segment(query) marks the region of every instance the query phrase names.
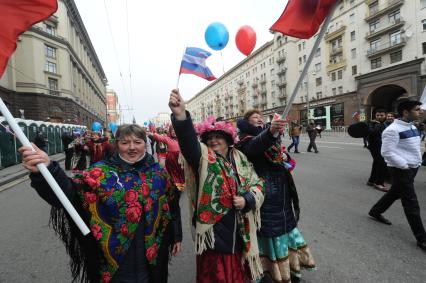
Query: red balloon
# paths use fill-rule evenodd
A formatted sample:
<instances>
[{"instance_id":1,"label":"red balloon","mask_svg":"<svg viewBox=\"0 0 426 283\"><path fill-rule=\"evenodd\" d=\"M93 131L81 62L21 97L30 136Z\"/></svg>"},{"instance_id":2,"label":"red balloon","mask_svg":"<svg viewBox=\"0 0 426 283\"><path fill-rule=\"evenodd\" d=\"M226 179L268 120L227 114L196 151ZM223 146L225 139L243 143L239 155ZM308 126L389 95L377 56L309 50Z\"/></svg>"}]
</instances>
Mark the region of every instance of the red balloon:
<instances>
[{"instance_id":1,"label":"red balloon","mask_svg":"<svg viewBox=\"0 0 426 283\"><path fill-rule=\"evenodd\" d=\"M238 31L236 35L236 45L240 52L247 56L249 56L255 47L256 43L256 34L253 28L249 26L246 25L241 27Z\"/></svg>"}]
</instances>

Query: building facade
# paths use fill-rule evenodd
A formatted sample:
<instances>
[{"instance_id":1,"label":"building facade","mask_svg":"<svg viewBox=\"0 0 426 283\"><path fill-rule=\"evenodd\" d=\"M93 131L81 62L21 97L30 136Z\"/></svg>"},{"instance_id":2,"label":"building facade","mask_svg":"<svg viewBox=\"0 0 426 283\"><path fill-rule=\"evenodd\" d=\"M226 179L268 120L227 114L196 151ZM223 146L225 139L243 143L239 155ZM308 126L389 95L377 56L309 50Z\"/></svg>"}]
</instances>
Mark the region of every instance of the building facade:
<instances>
[{"instance_id":1,"label":"building facade","mask_svg":"<svg viewBox=\"0 0 426 283\"><path fill-rule=\"evenodd\" d=\"M351 124L353 112L360 111L370 117L375 108L385 108L391 111L395 110L396 100L401 97L419 98L426 83L426 0L343 0L336 10L331 22L299 91L290 112L291 118L307 124L308 117L328 128L337 127ZM316 36L308 40L296 39L276 33L273 40L265 44L248 57L192 98L186 104L197 122L211 115L231 120L241 117L247 109L256 108L261 109L269 120L274 112L282 112L312 49Z\"/></svg>"},{"instance_id":2,"label":"building facade","mask_svg":"<svg viewBox=\"0 0 426 283\"><path fill-rule=\"evenodd\" d=\"M33 26L19 37L17 50L11 58L4 74L0 81L0 95L10 109L13 115L17 117L24 116L28 119L53 122L82 124L88 126L95 121L104 123L107 117L106 102L106 88L107 80L101 64L97 56L76 6L73 0L58 0L58 11L50 18Z\"/></svg>"},{"instance_id":3,"label":"building facade","mask_svg":"<svg viewBox=\"0 0 426 283\"><path fill-rule=\"evenodd\" d=\"M158 127L162 127L170 124L171 122L170 117L170 113L163 112L159 112L156 117L152 118L151 121Z\"/></svg>"},{"instance_id":4,"label":"building facade","mask_svg":"<svg viewBox=\"0 0 426 283\"><path fill-rule=\"evenodd\" d=\"M117 93L113 90L108 89L106 93L107 99L107 120L108 124L111 123L120 124L120 107L118 99Z\"/></svg>"}]
</instances>

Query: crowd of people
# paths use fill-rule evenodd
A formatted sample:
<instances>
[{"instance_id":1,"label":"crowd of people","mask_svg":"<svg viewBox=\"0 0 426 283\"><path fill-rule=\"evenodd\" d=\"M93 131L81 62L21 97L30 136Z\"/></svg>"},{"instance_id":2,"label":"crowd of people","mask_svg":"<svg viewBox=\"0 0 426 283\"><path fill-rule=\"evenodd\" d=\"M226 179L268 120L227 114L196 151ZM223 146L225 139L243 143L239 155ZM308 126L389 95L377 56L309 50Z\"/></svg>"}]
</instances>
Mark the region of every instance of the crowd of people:
<instances>
[{"instance_id":1,"label":"crowd of people","mask_svg":"<svg viewBox=\"0 0 426 283\"><path fill-rule=\"evenodd\" d=\"M296 121L292 122L288 132L292 142L287 151L282 141L287 121L277 118L268 123L264 123L262 111L249 109L236 125L212 118L195 125L178 90L173 90L170 95L171 124L164 128L144 128L135 124L122 124L114 135L93 132L64 134L62 138L66 155L65 169L76 171L71 179L42 149L20 148L24 166L30 171L31 185L44 200L52 206L50 222L64 244L70 257L73 277L84 282L168 282L168 262L181 251L182 227L180 197L184 194L188 197L190 230L194 241L196 262L196 283L300 282L302 268L315 269L315 262L309 247L298 226L300 218L300 202L292 172L297 162L288 154L292 148L297 152L302 128ZM420 102L407 101L398 106L398 117L381 109L376 109L375 118L365 126L368 146L374 161L368 184L387 192L372 208L368 215L382 223L392 224L382 215L396 199L401 199L409 223L419 247L426 251L426 235L420 215L420 210L414 189L414 178L421 162L420 149L420 132L412 123L421 115ZM92 231L87 237L82 236L35 166L43 162ZM308 151L319 153L314 139L322 129L310 122L306 130L309 137ZM385 185L386 181L393 184L390 190Z\"/></svg>"}]
</instances>

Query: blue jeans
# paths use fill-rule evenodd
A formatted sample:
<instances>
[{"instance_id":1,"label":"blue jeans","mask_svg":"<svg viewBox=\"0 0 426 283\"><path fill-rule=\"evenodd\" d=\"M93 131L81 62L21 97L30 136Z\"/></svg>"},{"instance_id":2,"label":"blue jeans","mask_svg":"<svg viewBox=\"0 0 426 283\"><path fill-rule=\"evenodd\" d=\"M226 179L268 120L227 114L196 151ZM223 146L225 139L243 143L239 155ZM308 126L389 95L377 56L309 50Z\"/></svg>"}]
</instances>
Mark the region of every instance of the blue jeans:
<instances>
[{"instance_id":1,"label":"blue jeans","mask_svg":"<svg viewBox=\"0 0 426 283\"><path fill-rule=\"evenodd\" d=\"M298 152L299 138L299 136L293 136L292 139L292 143L288 148L289 153L291 149L294 145L295 149L295 152Z\"/></svg>"}]
</instances>

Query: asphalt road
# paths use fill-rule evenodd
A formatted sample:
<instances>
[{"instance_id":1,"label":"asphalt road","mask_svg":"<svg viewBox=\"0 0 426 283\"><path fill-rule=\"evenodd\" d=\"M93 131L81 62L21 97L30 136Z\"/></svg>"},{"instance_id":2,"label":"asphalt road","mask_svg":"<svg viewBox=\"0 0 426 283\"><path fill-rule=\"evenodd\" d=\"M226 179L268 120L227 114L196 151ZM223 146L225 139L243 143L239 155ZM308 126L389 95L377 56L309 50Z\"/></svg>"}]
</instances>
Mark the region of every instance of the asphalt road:
<instances>
[{"instance_id":1,"label":"asphalt road","mask_svg":"<svg viewBox=\"0 0 426 283\"><path fill-rule=\"evenodd\" d=\"M394 225L388 226L369 219L367 212L383 193L375 190L365 185L371 167L371 158L368 151L362 148L362 141L334 136L318 139L319 154L306 153L307 142L302 141L301 147L302 153L295 156L297 160L297 167L294 174L300 197L302 210L299 227L312 250L318 266L316 271L304 271L302 282L426 282L426 253L418 249L403 213L400 202L396 202L385 215ZM67 256L62 245L48 226L49 208L29 186L29 181L24 181L0 193L0 282L70 282ZM195 281L195 258L189 232L185 229L183 252L171 262L169 282L189 283ZM422 217L426 220L426 166L419 171L415 184L422 212ZM182 206L184 228L188 227L187 202L182 198Z\"/></svg>"}]
</instances>

